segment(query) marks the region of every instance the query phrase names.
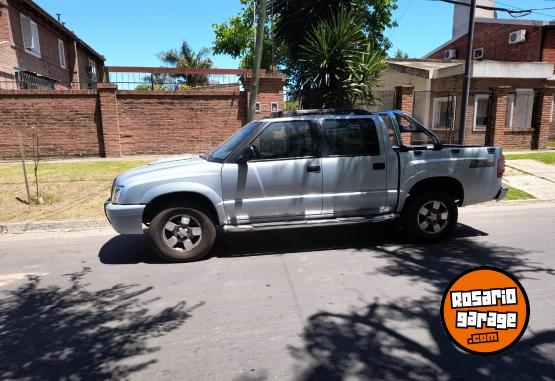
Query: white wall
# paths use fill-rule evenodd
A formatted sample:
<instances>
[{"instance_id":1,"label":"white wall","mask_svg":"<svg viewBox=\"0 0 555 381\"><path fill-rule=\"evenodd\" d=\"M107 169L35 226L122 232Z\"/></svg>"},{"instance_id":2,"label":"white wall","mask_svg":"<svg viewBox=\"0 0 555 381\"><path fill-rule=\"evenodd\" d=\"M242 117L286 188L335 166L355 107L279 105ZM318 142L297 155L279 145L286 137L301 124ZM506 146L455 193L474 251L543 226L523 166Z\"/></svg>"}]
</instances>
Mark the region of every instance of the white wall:
<instances>
[{"instance_id":1,"label":"white wall","mask_svg":"<svg viewBox=\"0 0 555 381\"><path fill-rule=\"evenodd\" d=\"M453 25L452 38L456 38L466 34L468 31L468 23L470 15L470 7L459 5L454 5L453 20ZM476 12L475 17L486 18L496 18L496 14L495 11L476 8ZM480 5L494 7L495 5L495 0L477 0L475 4ZM470 5L470 0L460 0L458 1L469 3Z\"/></svg>"}]
</instances>

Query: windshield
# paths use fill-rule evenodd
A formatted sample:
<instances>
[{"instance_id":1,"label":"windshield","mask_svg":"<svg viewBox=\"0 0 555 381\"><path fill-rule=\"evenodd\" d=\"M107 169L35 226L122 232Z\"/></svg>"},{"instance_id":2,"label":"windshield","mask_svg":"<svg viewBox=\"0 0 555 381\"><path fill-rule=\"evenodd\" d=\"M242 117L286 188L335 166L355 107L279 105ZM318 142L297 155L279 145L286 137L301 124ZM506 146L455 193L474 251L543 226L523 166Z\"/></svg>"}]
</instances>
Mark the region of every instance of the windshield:
<instances>
[{"instance_id":1,"label":"windshield","mask_svg":"<svg viewBox=\"0 0 555 381\"><path fill-rule=\"evenodd\" d=\"M262 122L251 122L246 125L229 138L221 145L212 151L208 156L208 160L219 162L223 162L236 148L239 144L245 140Z\"/></svg>"}]
</instances>

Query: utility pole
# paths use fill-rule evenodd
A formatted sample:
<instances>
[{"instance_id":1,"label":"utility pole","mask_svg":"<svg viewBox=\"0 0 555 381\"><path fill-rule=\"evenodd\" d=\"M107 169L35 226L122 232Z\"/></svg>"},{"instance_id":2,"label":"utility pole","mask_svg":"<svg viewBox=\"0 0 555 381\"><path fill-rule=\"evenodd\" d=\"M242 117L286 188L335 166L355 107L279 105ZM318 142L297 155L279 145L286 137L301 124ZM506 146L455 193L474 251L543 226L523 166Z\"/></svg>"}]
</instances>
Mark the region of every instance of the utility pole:
<instances>
[{"instance_id":1,"label":"utility pole","mask_svg":"<svg viewBox=\"0 0 555 381\"><path fill-rule=\"evenodd\" d=\"M254 54L252 73L251 86L247 120L249 122L255 119L256 97L257 99L259 81L260 69L262 59L265 21L266 17L266 0L258 0L258 8L256 36Z\"/></svg>"},{"instance_id":2,"label":"utility pole","mask_svg":"<svg viewBox=\"0 0 555 381\"><path fill-rule=\"evenodd\" d=\"M459 144L463 145L465 142L465 133L467 112L470 88L471 70L472 61L473 45L474 27L476 4L476 0L471 0L468 32L467 37L467 45L465 69L463 87L463 91L461 111L460 119L459 138Z\"/></svg>"}]
</instances>

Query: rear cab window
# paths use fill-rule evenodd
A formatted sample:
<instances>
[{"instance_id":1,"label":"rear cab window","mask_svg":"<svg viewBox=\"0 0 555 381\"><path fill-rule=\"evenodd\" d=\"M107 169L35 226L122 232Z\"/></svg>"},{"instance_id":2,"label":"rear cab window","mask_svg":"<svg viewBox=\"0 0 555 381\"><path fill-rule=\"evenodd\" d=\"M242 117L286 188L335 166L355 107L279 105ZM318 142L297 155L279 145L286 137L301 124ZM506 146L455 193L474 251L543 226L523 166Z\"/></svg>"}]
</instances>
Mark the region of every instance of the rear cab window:
<instances>
[{"instance_id":1,"label":"rear cab window","mask_svg":"<svg viewBox=\"0 0 555 381\"><path fill-rule=\"evenodd\" d=\"M323 120L323 126L325 138L328 148L328 153L330 157L345 156L380 156L379 138L375 124L372 119L366 118L364 119L327 119Z\"/></svg>"}]
</instances>

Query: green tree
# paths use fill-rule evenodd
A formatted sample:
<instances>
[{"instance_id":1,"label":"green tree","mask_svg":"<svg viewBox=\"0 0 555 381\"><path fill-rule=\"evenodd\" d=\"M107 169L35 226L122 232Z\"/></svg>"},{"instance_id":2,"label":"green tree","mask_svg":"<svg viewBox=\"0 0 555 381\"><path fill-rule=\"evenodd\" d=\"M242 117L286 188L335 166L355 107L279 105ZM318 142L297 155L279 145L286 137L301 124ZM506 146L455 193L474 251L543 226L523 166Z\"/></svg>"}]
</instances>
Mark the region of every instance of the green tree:
<instances>
[{"instance_id":1,"label":"green tree","mask_svg":"<svg viewBox=\"0 0 555 381\"><path fill-rule=\"evenodd\" d=\"M279 70L286 74L288 79L287 86L289 95L293 100L303 96L301 104L304 108L309 104L323 102L311 102L306 95L311 92L313 97L323 93L316 91L320 85L332 86L334 84L322 82L320 78L311 77L316 71L313 66L319 63L310 61L307 49L315 41L309 42L310 35L314 39L315 28L337 17L341 8L345 10L358 31L357 35L364 38L364 43L357 42L351 46L344 45L345 49L351 49L354 45L360 54L356 55L358 64L343 60L340 64L350 66L334 69L340 71L351 71L349 85L341 87L342 91L352 91L351 95L342 95L342 99L353 99L354 94L368 93L368 83L355 84L355 78L370 78L374 75L361 74L375 71L369 69L368 63L383 60L383 53L391 47L391 43L384 34L385 29L396 25L391 12L397 8L397 0L268 0L269 17L265 27L264 52L262 67L268 69L271 61L271 34L270 22L273 18L273 28L276 62ZM216 54L228 54L236 58L241 58L241 67L248 68L252 67L252 51L254 43L254 27L253 0L241 0L243 7L239 14L229 19L225 23L213 25L216 35L214 50ZM332 57L341 56L340 49L335 48ZM358 72L353 72L355 66L360 68ZM329 63L328 70L333 66ZM330 104L327 99L324 104ZM375 64L376 69L381 66Z\"/></svg>"},{"instance_id":2,"label":"green tree","mask_svg":"<svg viewBox=\"0 0 555 381\"><path fill-rule=\"evenodd\" d=\"M409 57L408 53L405 52L400 49L397 49L394 56L395 59L408 59Z\"/></svg>"},{"instance_id":3,"label":"green tree","mask_svg":"<svg viewBox=\"0 0 555 381\"><path fill-rule=\"evenodd\" d=\"M385 55L383 51L374 47L373 42L366 36L363 24L357 24L357 16L353 9L340 8L337 14L328 19L323 19L313 27L304 44L300 46L300 55L299 62L303 70L299 77L302 81L294 94L295 98L300 98L304 107L350 107L358 103L372 101L372 88L378 75L385 67Z\"/></svg>"},{"instance_id":4,"label":"green tree","mask_svg":"<svg viewBox=\"0 0 555 381\"><path fill-rule=\"evenodd\" d=\"M187 41L183 41L180 48L167 50L159 54L159 59L163 62L177 68L192 69L207 69L213 67L213 61L209 58L211 51L207 48L203 48L197 52L194 52L190 47ZM172 77L176 78L179 84L185 84L190 87L193 87L199 85L204 85L208 83L208 76L200 74L188 74L186 75L173 75Z\"/></svg>"},{"instance_id":5,"label":"green tree","mask_svg":"<svg viewBox=\"0 0 555 381\"><path fill-rule=\"evenodd\" d=\"M213 24L213 28L216 36L213 48L215 54L224 54L240 59L240 68L249 69L253 67L255 33L254 20L254 0L240 0L243 7L237 15L228 19L222 24ZM272 64L271 33L271 14L268 14L265 24L265 28L261 68L270 71ZM281 49L277 46L276 53L276 61L279 62L281 58ZM269 6L267 10L272 10Z\"/></svg>"}]
</instances>

